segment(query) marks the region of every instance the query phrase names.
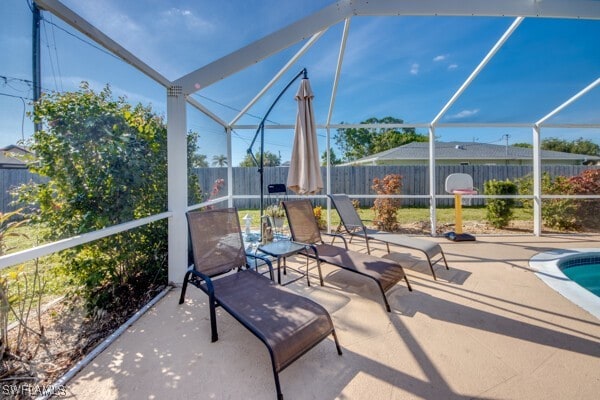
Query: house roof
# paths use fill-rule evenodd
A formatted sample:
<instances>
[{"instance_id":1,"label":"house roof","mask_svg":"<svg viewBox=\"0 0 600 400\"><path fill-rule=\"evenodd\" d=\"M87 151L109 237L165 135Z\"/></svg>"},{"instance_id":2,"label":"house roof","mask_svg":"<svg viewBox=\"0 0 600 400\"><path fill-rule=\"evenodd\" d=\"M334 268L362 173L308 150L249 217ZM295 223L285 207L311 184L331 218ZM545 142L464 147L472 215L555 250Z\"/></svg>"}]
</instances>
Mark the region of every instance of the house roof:
<instances>
[{"instance_id":1,"label":"house roof","mask_svg":"<svg viewBox=\"0 0 600 400\"><path fill-rule=\"evenodd\" d=\"M12 144L11 144L4 147L0 148L0 152L11 152L21 154L31 154L30 150L24 147L18 145Z\"/></svg>"},{"instance_id":2,"label":"house roof","mask_svg":"<svg viewBox=\"0 0 600 400\"><path fill-rule=\"evenodd\" d=\"M493 161L518 160L532 160L533 154L533 148L528 148L472 142L436 142L435 152L437 160L481 160L481 159ZM350 164L362 164L400 160L429 160L429 142L413 142L411 143L365 157L354 161ZM544 150L541 150L541 159L546 160L581 161L600 160L600 157L587 155Z\"/></svg>"},{"instance_id":3,"label":"house roof","mask_svg":"<svg viewBox=\"0 0 600 400\"><path fill-rule=\"evenodd\" d=\"M20 154L31 154L30 151L22 147L15 145L9 145L0 149L0 168L14 168L23 169L27 168L27 164L23 161L17 158L11 156L11 153Z\"/></svg>"}]
</instances>

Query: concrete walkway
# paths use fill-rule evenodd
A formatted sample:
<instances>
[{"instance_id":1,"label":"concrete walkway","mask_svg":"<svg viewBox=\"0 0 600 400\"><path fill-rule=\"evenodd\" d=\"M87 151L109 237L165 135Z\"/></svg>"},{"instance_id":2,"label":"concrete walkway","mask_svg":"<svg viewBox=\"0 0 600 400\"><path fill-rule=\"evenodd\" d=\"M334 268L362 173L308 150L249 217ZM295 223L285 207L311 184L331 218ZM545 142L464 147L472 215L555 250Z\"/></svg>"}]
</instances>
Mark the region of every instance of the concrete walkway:
<instances>
[{"instance_id":1,"label":"concrete walkway","mask_svg":"<svg viewBox=\"0 0 600 400\"><path fill-rule=\"evenodd\" d=\"M438 238L447 256L451 271L436 266L438 280L434 281L425 262L416 254L397 247L395 255L404 265L414 290L411 294L402 282L388 294L392 312L386 313L378 290L372 281L330 266L324 266L325 286L321 288L314 277L310 289L302 279L288 286L298 293L313 299L326 307L332 316L344 354L338 357L332 339L323 341L280 374L282 389L286 399L519 399L596 399L600 392L600 321L546 286L529 267L529 259L536 253L553 249L588 247L600 247L600 236L546 236L539 238L528 236L486 236L472 242L457 243ZM190 286L185 304L178 306L179 289L173 290L67 384L68 399L276 399L268 351L260 341L222 310L218 311L219 342L211 343L207 299L200 290Z\"/></svg>"}]
</instances>

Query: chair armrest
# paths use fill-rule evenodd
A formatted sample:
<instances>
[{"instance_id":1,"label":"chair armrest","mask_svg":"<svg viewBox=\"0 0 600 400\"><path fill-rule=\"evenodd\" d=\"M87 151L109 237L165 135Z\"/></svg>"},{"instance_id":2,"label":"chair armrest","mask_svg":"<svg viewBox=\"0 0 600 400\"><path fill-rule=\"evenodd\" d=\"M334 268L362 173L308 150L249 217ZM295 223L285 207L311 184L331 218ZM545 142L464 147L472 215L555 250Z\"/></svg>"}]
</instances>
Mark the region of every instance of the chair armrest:
<instances>
[{"instance_id":1,"label":"chair armrest","mask_svg":"<svg viewBox=\"0 0 600 400\"><path fill-rule=\"evenodd\" d=\"M259 259L265 263L268 267L271 280L274 280L274 271L273 269L271 260L266 256L253 253L250 253L246 252L246 257L254 258L255 259ZM257 273L258 271L258 265L255 264L256 268Z\"/></svg>"},{"instance_id":2,"label":"chair armrest","mask_svg":"<svg viewBox=\"0 0 600 400\"><path fill-rule=\"evenodd\" d=\"M335 238L340 238L343 242L346 249L348 249L347 241L346 240L344 236L340 234L327 233L323 233L324 235L332 237L332 241L331 244L333 244L335 240Z\"/></svg>"},{"instance_id":3,"label":"chair armrest","mask_svg":"<svg viewBox=\"0 0 600 400\"><path fill-rule=\"evenodd\" d=\"M195 284L192 280L192 282L195 286L204 291L212 298L214 295L214 288L211 277L196 270L196 269L193 264L189 266L188 271L189 271L195 276L199 278L206 283L206 289L203 288L203 286L196 282Z\"/></svg>"}]
</instances>

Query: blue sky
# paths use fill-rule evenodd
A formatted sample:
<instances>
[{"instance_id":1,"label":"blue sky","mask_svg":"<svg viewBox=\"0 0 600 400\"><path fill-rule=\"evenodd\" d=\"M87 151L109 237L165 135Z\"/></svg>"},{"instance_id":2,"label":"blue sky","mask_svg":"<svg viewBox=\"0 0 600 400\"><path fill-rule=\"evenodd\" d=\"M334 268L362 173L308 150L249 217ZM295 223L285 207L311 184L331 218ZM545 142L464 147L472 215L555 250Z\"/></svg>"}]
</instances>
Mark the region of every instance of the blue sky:
<instances>
[{"instance_id":1,"label":"blue sky","mask_svg":"<svg viewBox=\"0 0 600 400\"><path fill-rule=\"evenodd\" d=\"M358 123L371 117L393 116L411 123L427 123L433 119L510 25L513 18L379 17L354 17L352 21L332 122ZM64 3L169 79L176 79L329 4L330 0L281 1L277 0L239 0L223 1L201 0L87 1L65 0ZM490 63L446 114L441 122L536 122L600 76L600 21L526 19ZM83 80L97 90L109 83L115 96L126 96L130 102L150 104L158 114L166 115L165 89L114 56L85 42L91 42L49 13L43 13L42 36L42 80L44 90L74 91ZM33 128L23 111L31 107L31 14L26 0L2 0L0 11L0 147L30 136ZM303 67L307 68L314 92L317 123L324 123L327 116L342 28L341 23L331 28L238 123L255 125L284 85ZM268 59L199 92L195 97L207 107L227 121L231 120L255 95L304 43L300 43ZM531 142L530 128L441 128L436 131L440 141L460 140L504 144L503 135L510 135L509 142ZM225 153L225 139L220 127L190 107L187 126L201 134L200 152L212 156ZM597 88L550 120L559 123L600 123L600 88ZM266 148L288 161L293 132L285 130L271 130L266 132ZM295 114L294 85L275 108L269 119L272 123L293 124ZM600 143L600 129L547 129L542 131L544 137L558 137L571 140L581 137ZM249 130L236 130L233 137L234 165L239 163L254 133ZM320 149L325 150L325 131L319 131Z\"/></svg>"}]
</instances>

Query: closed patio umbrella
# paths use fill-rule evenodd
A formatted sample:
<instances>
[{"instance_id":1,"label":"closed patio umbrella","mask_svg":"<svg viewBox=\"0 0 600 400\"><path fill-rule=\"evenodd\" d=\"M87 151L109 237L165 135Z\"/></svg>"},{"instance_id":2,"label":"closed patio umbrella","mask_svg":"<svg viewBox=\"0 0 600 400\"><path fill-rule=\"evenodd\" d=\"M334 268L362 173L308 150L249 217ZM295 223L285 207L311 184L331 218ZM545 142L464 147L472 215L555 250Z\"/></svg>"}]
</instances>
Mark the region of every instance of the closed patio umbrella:
<instances>
[{"instance_id":1,"label":"closed patio umbrella","mask_svg":"<svg viewBox=\"0 0 600 400\"><path fill-rule=\"evenodd\" d=\"M314 96L308 79L304 78L295 97L298 103L298 112L296 120L294 141L287 183L288 188L298 194L314 194L320 191L323 187L320 165L315 123L312 103Z\"/></svg>"}]
</instances>

